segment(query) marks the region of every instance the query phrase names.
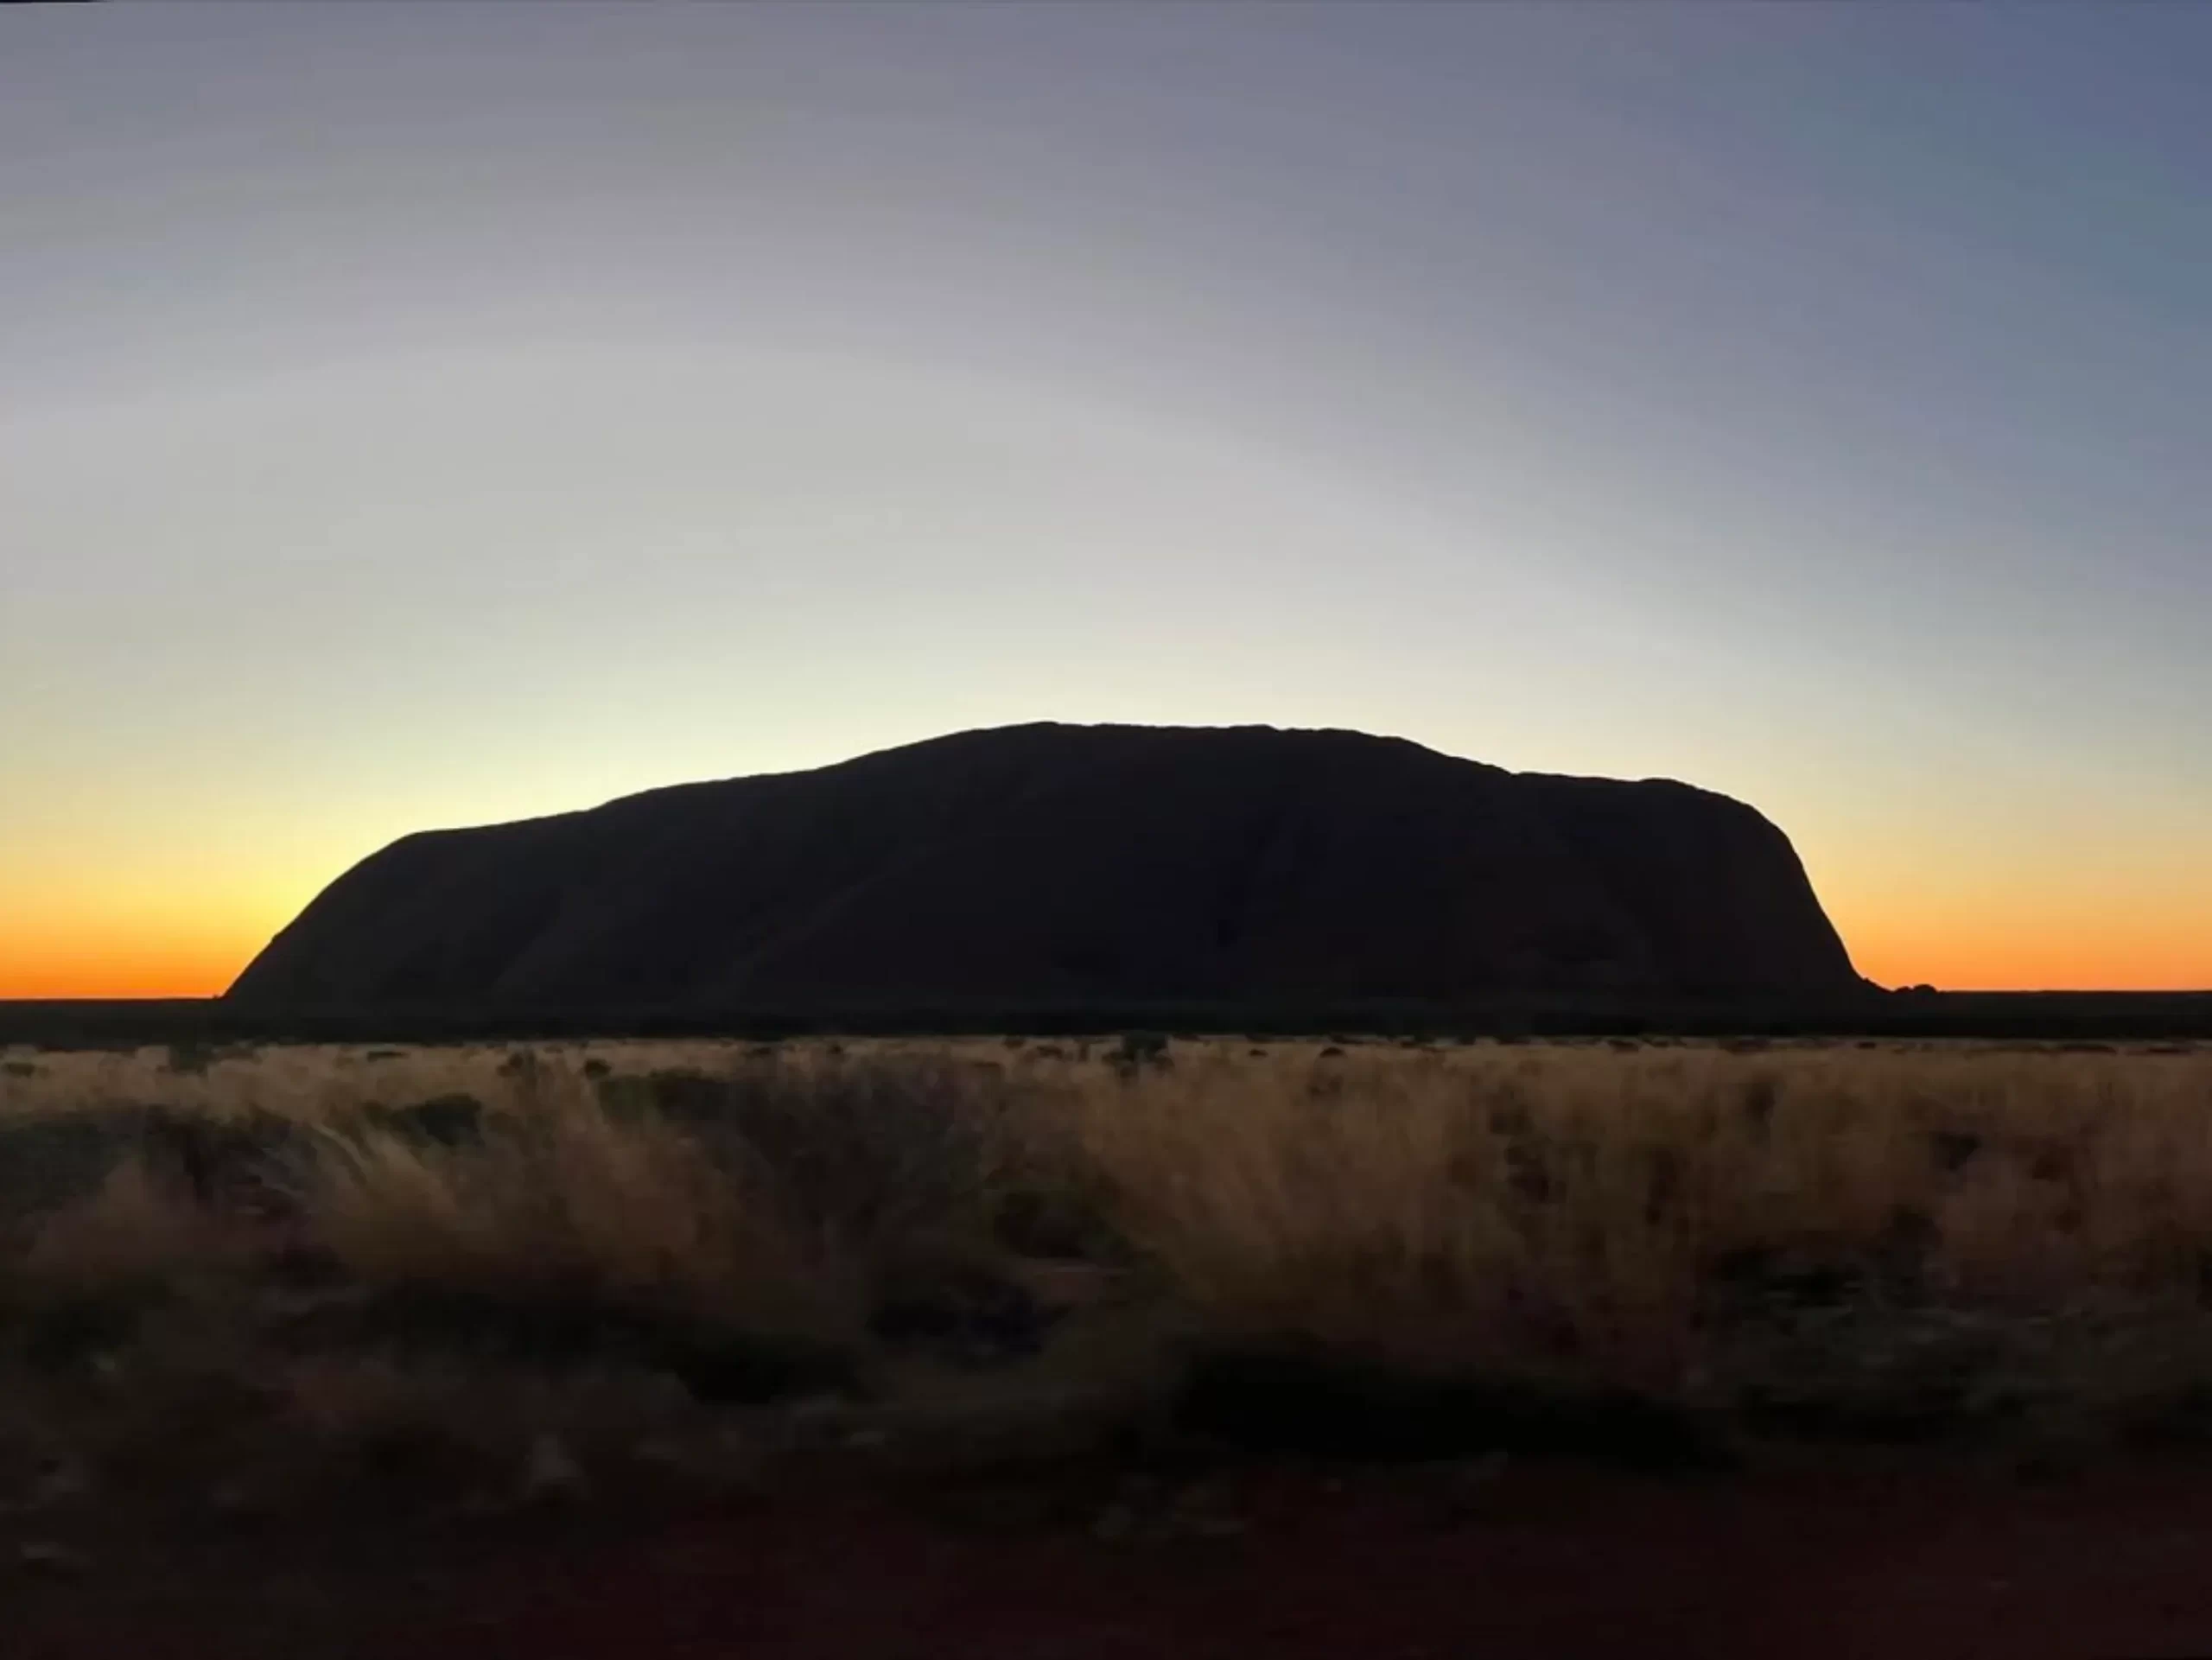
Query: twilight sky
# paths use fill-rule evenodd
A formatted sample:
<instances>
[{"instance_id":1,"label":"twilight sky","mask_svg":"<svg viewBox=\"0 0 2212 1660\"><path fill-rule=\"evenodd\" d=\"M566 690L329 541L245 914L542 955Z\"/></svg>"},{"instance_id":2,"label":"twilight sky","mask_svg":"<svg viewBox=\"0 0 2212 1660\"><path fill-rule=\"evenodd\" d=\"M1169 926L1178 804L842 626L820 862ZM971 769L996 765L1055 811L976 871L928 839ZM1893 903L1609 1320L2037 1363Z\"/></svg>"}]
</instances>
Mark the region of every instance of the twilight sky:
<instances>
[{"instance_id":1,"label":"twilight sky","mask_svg":"<svg viewBox=\"0 0 2212 1660\"><path fill-rule=\"evenodd\" d=\"M664 783L808 766L958 728L1039 719L1354 726L1522 769L1681 778L1751 800L1789 831L1864 973L1956 987L2212 986L2212 8L2007 7L886 4L120 7L0 11L0 996L215 991L329 877L405 830L555 811Z\"/></svg>"}]
</instances>

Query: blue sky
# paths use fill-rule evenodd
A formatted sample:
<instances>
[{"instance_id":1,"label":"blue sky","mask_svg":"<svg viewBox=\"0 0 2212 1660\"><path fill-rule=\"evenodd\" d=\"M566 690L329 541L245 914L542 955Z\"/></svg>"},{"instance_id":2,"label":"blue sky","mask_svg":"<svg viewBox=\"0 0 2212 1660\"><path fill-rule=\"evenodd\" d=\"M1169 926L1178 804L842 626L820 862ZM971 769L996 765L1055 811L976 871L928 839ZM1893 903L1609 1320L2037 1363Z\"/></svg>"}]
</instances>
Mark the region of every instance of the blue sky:
<instances>
[{"instance_id":1,"label":"blue sky","mask_svg":"<svg viewBox=\"0 0 2212 1660\"><path fill-rule=\"evenodd\" d=\"M25 919L0 947L0 989L210 989L343 865L404 830L556 810L673 780L807 765L955 728L1039 718L1359 726L1519 768L1681 777L1752 800L1789 830L1866 972L1955 984L2212 984L2211 487L2195 452L2212 422L2212 14L2191 7L937 5L60 8L0 16L0 910Z\"/></svg>"}]
</instances>

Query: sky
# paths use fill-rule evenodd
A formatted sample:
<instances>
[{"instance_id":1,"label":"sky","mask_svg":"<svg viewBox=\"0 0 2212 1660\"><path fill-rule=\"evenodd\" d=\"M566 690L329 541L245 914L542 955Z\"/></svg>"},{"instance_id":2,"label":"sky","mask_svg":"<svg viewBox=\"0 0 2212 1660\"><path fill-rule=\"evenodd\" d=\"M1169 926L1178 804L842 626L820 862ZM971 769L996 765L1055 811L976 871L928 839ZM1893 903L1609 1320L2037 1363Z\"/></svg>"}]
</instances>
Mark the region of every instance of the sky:
<instances>
[{"instance_id":1,"label":"sky","mask_svg":"<svg viewBox=\"0 0 2212 1660\"><path fill-rule=\"evenodd\" d=\"M478 5L0 9L0 997L213 993L330 878L401 833L578 808L660 784L808 766L955 729L1039 719L1361 728L1521 770L1678 778L1751 801L1789 832L1863 974L1955 988L2212 988L2212 7L1344 4Z\"/></svg>"}]
</instances>

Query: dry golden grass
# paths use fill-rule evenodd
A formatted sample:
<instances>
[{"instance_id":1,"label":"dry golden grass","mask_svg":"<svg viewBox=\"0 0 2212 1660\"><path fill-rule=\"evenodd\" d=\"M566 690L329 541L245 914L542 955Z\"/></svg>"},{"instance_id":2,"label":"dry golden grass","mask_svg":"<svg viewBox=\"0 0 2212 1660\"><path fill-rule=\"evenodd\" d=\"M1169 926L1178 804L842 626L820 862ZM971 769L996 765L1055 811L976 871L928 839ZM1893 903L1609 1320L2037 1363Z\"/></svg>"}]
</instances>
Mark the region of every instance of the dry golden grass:
<instances>
[{"instance_id":1,"label":"dry golden grass","mask_svg":"<svg viewBox=\"0 0 2212 1660\"><path fill-rule=\"evenodd\" d=\"M1095 1088L1079 1097L1084 1147L1111 1179L1116 1215L1189 1298L1238 1330L1306 1334L1416 1362L1505 1366L1569 1359L1661 1387L1694 1364L1716 1281L1764 1258L1906 1270L1928 1295L2036 1307L2111 1292L2193 1298L2212 1263L2212 1056L1802 1048L1738 1056L1716 1049L1525 1046L1426 1054L1364 1049L1331 1062L1255 1062L1203 1050L1133 1088Z\"/></svg>"},{"instance_id":2,"label":"dry golden grass","mask_svg":"<svg viewBox=\"0 0 2212 1660\"><path fill-rule=\"evenodd\" d=\"M850 1331L855 1295L829 1242L808 1238L804 1220L784 1212L779 1196L707 1157L691 1136L658 1116L617 1121L575 1076L532 1084L528 1099L496 1122L484 1141L448 1147L386 1129L319 1133L296 1180L304 1244L322 1250L349 1279L370 1288L429 1286L487 1298L582 1297L691 1320L717 1320L791 1332Z\"/></svg>"},{"instance_id":3,"label":"dry golden grass","mask_svg":"<svg viewBox=\"0 0 2212 1660\"><path fill-rule=\"evenodd\" d=\"M126 1153L86 1199L41 1221L27 1232L20 1269L29 1282L49 1293L93 1292L153 1282L174 1274L180 1264L235 1266L251 1255L251 1244L236 1230L194 1203L150 1170L145 1159Z\"/></svg>"},{"instance_id":4,"label":"dry golden grass","mask_svg":"<svg viewBox=\"0 0 2212 1660\"><path fill-rule=\"evenodd\" d=\"M178 1071L167 1054L8 1054L0 1072L0 1142L80 1113L161 1105L216 1124L289 1126L266 1160L276 1218L244 1222L143 1154L124 1155L92 1193L18 1226L0 1278L84 1288L189 1271L228 1276L246 1300L275 1252L361 1294L459 1297L478 1310L563 1303L761 1339L842 1345L862 1365L886 1339L868 1324L890 1304L953 1320L977 1281L1017 1283L1015 1257L1087 1256L1177 1331L1217 1350L1295 1344L1407 1369L1703 1398L1805 1308L1853 1311L1852 1337L1941 1310L2036 1332L2091 1310L2197 1332L2212 1276L2212 1050L2069 1053L1967 1046L1331 1045L1182 1040L1145 1059L1100 1040L794 1043L769 1046L619 1043L442 1049L277 1048ZM484 1108L469 1134L439 1140L404 1118L360 1112L461 1094ZM2158 1389L2205 1383L2202 1344L2169 1348Z\"/></svg>"}]
</instances>

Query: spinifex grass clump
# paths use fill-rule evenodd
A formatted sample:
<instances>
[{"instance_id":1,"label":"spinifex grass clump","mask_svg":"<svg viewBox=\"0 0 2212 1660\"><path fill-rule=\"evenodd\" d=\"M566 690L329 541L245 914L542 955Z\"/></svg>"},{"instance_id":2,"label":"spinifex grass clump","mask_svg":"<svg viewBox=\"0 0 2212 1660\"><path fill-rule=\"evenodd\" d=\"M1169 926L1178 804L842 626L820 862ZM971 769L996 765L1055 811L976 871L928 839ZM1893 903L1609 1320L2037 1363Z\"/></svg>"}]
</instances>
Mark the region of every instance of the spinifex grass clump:
<instances>
[{"instance_id":1,"label":"spinifex grass clump","mask_svg":"<svg viewBox=\"0 0 2212 1660\"><path fill-rule=\"evenodd\" d=\"M1221 1341L1300 1340L1431 1369L1542 1367L1567 1357L1630 1379L1668 1376L1683 1363L1697 1288L1695 1245L1709 1198L1689 1189L1705 1173L1682 1157L1680 1103L1629 1103L1598 1133L1586 1101L1556 1094L1567 1080L1519 1068L1450 1069L1378 1051L1303 1072L1211 1057L1082 1107L1082 1142L1110 1185L1112 1213Z\"/></svg>"},{"instance_id":2,"label":"spinifex grass clump","mask_svg":"<svg viewBox=\"0 0 2212 1660\"><path fill-rule=\"evenodd\" d=\"M476 1136L455 1142L385 1128L330 1132L320 1142L302 1181L305 1235L349 1281L537 1310L568 1305L833 1335L845 1318L836 1263L809 1243L772 1193L752 1190L677 1126L654 1116L618 1122L584 1091L539 1088L525 1110L494 1116Z\"/></svg>"},{"instance_id":3,"label":"spinifex grass clump","mask_svg":"<svg viewBox=\"0 0 2212 1660\"><path fill-rule=\"evenodd\" d=\"M2212 1058L1795 1050L1752 1054L1558 1047L1464 1051L1451 1059L1369 1051L1313 1067L1262 1065L1214 1054L1141 1085L1082 1097L1083 1144L1109 1181L1112 1212L1221 1344L1326 1350L1395 1366L1684 1397L1711 1391L1743 1358L1743 1339L1790 1308L1968 1309L2020 1329L2092 1306L2194 1312L2212 1263Z\"/></svg>"},{"instance_id":4,"label":"spinifex grass clump","mask_svg":"<svg viewBox=\"0 0 2212 1660\"><path fill-rule=\"evenodd\" d=\"M864 1298L877 1336L938 1337L958 1347L1034 1348L1040 1311L1028 1307L1011 1265L1017 1257L1113 1256L1116 1241L1096 1207L1096 1177L1067 1131L1068 1115L1052 1105L1066 1091L1038 1080L1017 1091L997 1062L956 1061L926 1054L855 1059L818 1053L804 1062L782 1054L752 1055L720 1072L667 1072L608 1081L601 1092L610 1111L677 1123L716 1165L753 1191L774 1194L784 1212L843 1262Z\"/></svg>"},{"instance_id":5,"label":"spinifex grass clump","mask_svg":"<svg viewBox=\"0 0 2212 1660\"><path fill-rule=\"evenodd\" d=\"M506 1088L478 1112L427 1108L345 1116L322 1129L299 1180L298 1249L324 1260L333 1277L376 1292L391 1328L450 1342L465 1335L550 1355L615 1351L669 1366L703 1390L760 1394L852 1373L874 1339L937 1340L941 1346L1034 1348L1037 1318L1004 1269L1018 1222L1049 1213L1052 1196L1040 1138L1009 1131L1004 1089L994 1075L916 1060L788 1063L777 1053L747 1055L714 1072L675 1069L592 1080L576 1067L508 1060Z\"/></svg>"}]
</instances>

